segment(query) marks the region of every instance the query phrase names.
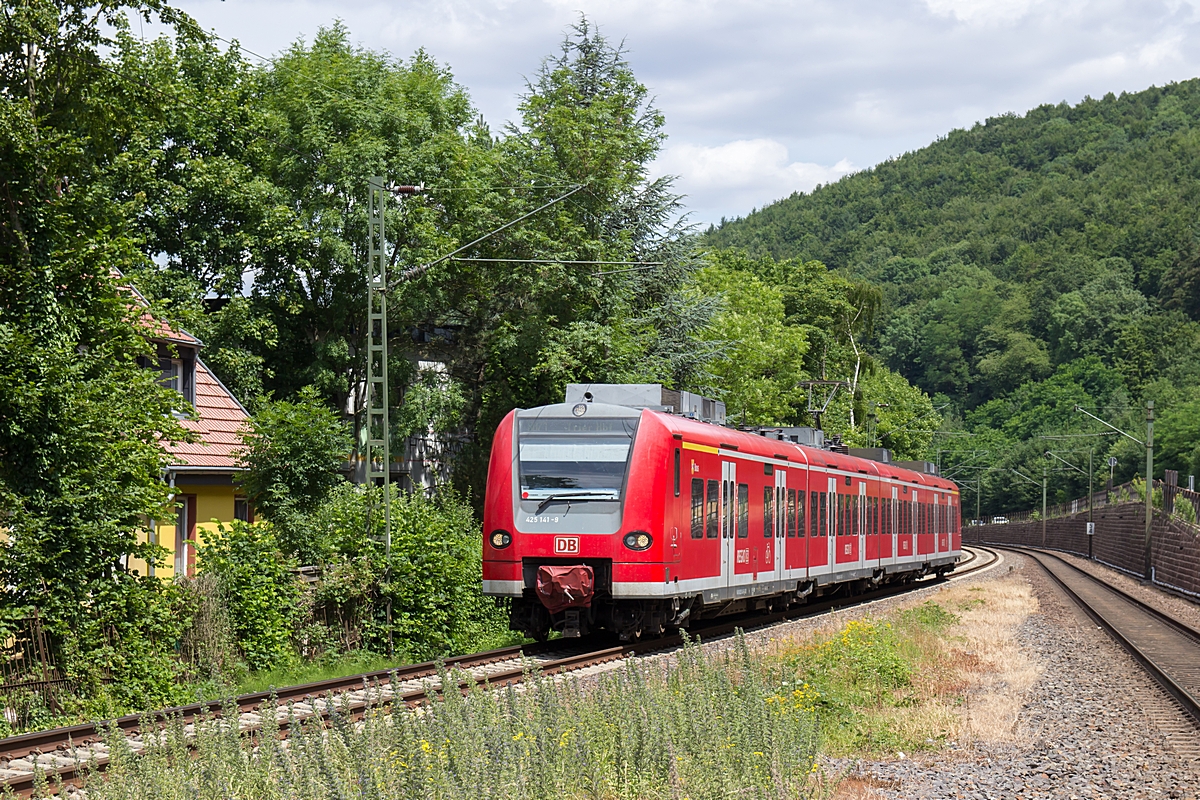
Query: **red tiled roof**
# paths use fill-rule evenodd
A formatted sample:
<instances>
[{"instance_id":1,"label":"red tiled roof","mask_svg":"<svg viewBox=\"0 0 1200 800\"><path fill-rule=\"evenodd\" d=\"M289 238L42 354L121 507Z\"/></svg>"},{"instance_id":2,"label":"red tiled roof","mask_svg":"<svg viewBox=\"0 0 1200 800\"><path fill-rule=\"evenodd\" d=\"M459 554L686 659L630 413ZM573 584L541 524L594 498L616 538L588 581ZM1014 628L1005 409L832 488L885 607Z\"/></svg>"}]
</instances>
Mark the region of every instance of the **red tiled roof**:
<instances>
[{"instance_id":1,"label":"red tiled roof","mask_svg":"<svg viewBox=\"0 0 1200 800\"><path fill-rule=\"evenodd\" d=\"M179 443L168 445L167 450L173 456L171 466L203 467L229 471L240 467L233 453L242 446L239 434L248 418L247 412L201 360L197 358L195 366L195 404L197 420L182 420L183 426L197 433L198 441L193 443Z\"/></svg>"},{"instance_id":2,"label":"red tiled roof","mask_svg":"<svg viewBox=\"0 0 1200 800\"><path fill-rule=\"evenodd\" d=\"M149 339L189 345L198 347L203 345L198 338L183 330L173 328L165 322L153 316L148 310L144 310L140 315L138 322L146 331L146 335Z\"/></svg>"},{"instance_id":3,"label":"red tiled roof","mask_svg":"<svg viewBox=\"0 0 1200 800\"><path fill-rule=\"evenodd\" d=\"M114 269L113 274L116 279L123 282L120 288L128 290L134 296L135 304L142 309L139 315L138 324L147 330L147 338L151 339L200 347L203 343L198 338L183 330L174 328L167 323L153 316L149 308L149 302L132 283L124 282L124 276L120 271Z\"/></svg>"}]
</instances>

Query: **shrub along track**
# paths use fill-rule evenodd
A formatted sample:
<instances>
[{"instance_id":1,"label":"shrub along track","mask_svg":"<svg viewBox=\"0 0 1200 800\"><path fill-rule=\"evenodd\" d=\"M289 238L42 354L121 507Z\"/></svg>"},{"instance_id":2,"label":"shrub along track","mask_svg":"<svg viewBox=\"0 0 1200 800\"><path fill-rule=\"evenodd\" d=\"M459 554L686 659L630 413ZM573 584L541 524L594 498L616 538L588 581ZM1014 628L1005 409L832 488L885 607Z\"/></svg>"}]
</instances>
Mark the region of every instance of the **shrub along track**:
<instances>
[{"instance_id":1,"label":"shrub along track","mask_svg":"<svg viewBox=\"0 0 1200 800\"><path fill-rule=\"evenodd\" d=\"M88 773L107 767L110 736L119 732L135 754L146 748L150 737L161 736L165 726L183 724L185 736L207 720L221 720L235 712L240 732L251 735L266 730L284 735L289 722L340 715L360 718L373 708L398 705L417 706L428 699L428 691L441 691L441 677L447 669L491 687L520 683L532 670L550 675L576 671L644 654L676 648L683 642L679 633L637 642L597 647L597 640L560 640L505 648L446 660L443 665L431 662L238 696L231 700L204 702L101 722L53 729L0 739L0 787L23 797L33 796L39 785L79 786ZM884 587L853 596L838 594L807 604L769 614L749 614L706 622L691 628L688 635L710 639L732 634L736 629L760 628L853 605L861 605L943 582L937 578ZM965 550L967 557L950 576L951 581L997 565L1001 557L993 550L976 546ZM458 689L466 690L466 683L460 680Z\"/></svg>"},{"instance_id":2,"label":"shrub along track","mask_svg":"<svg viewBox=\"0 0 1200 800\"><path fill-rule=\"evenodd\" d=\"M1058 586L1122 647L1127 650L1162 687L1177 706L1189 716L1195 726L1189 730L1165 731L1173 739L1182 737L1181 745L1190 750L1195 744L1196 728L1200 728L1200 632L1163 612L1087 573L1054 554L1034 549L1006 547L1036 561Z\"/></svg>"}]
</instances>

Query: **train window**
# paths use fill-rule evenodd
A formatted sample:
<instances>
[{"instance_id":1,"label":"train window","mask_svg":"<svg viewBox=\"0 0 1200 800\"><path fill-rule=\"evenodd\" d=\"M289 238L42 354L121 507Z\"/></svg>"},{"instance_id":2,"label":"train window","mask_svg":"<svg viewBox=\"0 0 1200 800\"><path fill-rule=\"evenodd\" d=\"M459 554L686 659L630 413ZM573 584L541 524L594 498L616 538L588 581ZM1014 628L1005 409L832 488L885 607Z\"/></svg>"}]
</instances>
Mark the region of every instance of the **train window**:
<instances>
[{"instance_id":1,"label":"train window","mask_svg":"<svg viewBox=\"0 0 1200 800\"><path fill-rule=\"evenodd\" d=\"M763 532L764 538L773 538L774 529L773 526L773 508L774 502L773 493L773 487L764 487L763 512Z\"/></svg>"},{"instance_id":2,"label":"train window","mask_svg":"<svg viewBox=\"0 0 1200 800\"><path fill-rule=\"evenodd\" d=\"M681 457L681 452L679 448L676 448L674 452L674 494L676 497L680 496L680 479Z\"/></svg>"},{"instance_id":3,"label":"train window","mask_svg":"<svg viewBox=\"0 0 1200 800\"><path fill-rule=\"evenodd\" d=\"M715 480L709 480L707 483L707 500L706 533L707 538L711 539L715 539L719 537L719 482Z\"/></svg>"},{"instance_id":4,"label":"train window","mask_svg":"<svg viewBox=\"0 0 1200 800\"><path fill-rule=\"evenodd\" d=\"M804 537L806 528L805 527L806 516L805 512L806 506L806 496L804 490L798 490L797 495L796 511L797 519L797 536Z\"/></svg>"},{"instance_id":5,"label":"train window","mask_svg":"<svg viewBox=\"0 0 1200 800\"><path fill-rule=\"evenodd\" d=\"M700 539L704 537L705 514L704 493L704 480L699 478L693 478L691 489L691 539Z\"/></svg>"},{"instance_id":6,"label":"train window","mask_svg":"<svg viewBox=\"0 0 1200 800\"><path fill-rule=\"evenodd\" d=\"M737 538L748 538L749 534L749 488L748 484L742 483L737 484Z\"/></svg>"},{"instance_id":7,"label":"train window","mask_svg":"<svg viewBox=\"0 0 1200 800\"><path fill-rule=\"evenodd\" d=\"M819 519L819 523L818 532L821 537L825 537L830 534L829 527L828 513L829 505L827 492L820 492L820 502L818 503Z\"/></svg>"},{"instance_id":8,"label":"train window","mask_svg":"<svg viewBox=\"0 0 1200 800\"><path fill-rule=\"evenodd\" d=\"M787 509L786 534L788 538L795 538L797 529L797 517L796 490L792 489L788 489L787 502ZM801 518L800 525L801 534L803 531L803 522ZM802 504L800 508L800 514L804 513ZM803 497L801 497L801 503L803 503Z\"/></svg>"},{"instance_id":9,"label":"train window","mask_svg":"<svg viewBox=\"0 0 1200 800\"><path fill-rule=\"evenodd\" d=\"M722 482L722 533L724 538L732 538L734 525L734 509L733 505L734 495L733 485L732 481L724 480Z\"/></svg>"},{"instance_id":10,"label":"train window","mask_svg":"<svg viewBox=\"0 0 1200 800\"><path fill-rule=\"evenodd\" d=\"M817 537L820 535L819 528L819 493L814 491L810 494L811 502L811 515L810 513L811 537Z\"/></svg>"},{"instance_id":11,"label":"train window","mask_svg":"<svg viewBox=\"0 0 1200 800\"><path fill-rule=\"evenodd\" d=\"M774 473L774 468L772 464L768 463L764 463L764 475L768 476L772 476Z\"/></svg>"},{"instance_id":12,"label":"train window","mask_svg":"<svg viewBox=\"0 0 1200 800\"><path fill-rule=\"evenodd\" d=\"M637 427L637 418L566 418L541 417L519 419L518 454L521 497L535 504L568 492L573 502L620 500L633 438Z\"/></svg>"},{"instance_id":13,"label":"train window","mask_svg":"<svg viewBox=\"0 0 1200 800\"><path fill-rule=\"evenodd\" d=\"M871 498L871 508L872 518L871 535L877 535L880 533L880 507L879 498Z\"/></svg>"}]
</instances>

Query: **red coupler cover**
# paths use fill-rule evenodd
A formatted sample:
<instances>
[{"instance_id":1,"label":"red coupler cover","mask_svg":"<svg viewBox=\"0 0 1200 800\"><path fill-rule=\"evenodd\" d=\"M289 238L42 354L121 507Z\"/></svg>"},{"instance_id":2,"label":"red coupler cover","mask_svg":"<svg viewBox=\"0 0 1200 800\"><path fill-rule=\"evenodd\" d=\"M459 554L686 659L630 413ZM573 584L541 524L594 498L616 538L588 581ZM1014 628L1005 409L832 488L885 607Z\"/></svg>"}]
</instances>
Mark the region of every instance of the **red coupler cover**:
<instances>
[{"instance_id":1,"label":"red coupler cover","mask_svg":"<svg viewBox=\"0 0 1200 800\"><path fill-rule=\"evenodd\" d=\"M543 565L539 567L537 574L536 591L541 602L552 615L569 607L589 607L594 593L594 574L592 568L586 565L566 566Z\"/></svg>"}]
</instances>

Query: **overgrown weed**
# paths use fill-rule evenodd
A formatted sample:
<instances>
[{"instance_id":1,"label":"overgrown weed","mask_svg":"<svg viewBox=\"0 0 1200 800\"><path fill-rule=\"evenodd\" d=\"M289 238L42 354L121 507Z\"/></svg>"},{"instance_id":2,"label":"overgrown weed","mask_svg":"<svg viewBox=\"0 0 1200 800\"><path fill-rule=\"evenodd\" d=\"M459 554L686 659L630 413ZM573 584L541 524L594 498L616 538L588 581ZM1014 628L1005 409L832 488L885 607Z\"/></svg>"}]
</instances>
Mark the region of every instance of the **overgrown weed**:
<instances>
[{"instance_id":1,"label":"overgrown weed","mask_svg":"<svg viewBox=\"0 0 1200 800\"><path fill-rule=\"evenodd\" d=\"M727 655L712 655L689 642L670 666L634 663L594 678L531 676L522 687L452 693L414 713L370 713L362 723L353 723L345 713L335 713L327 726L291 721L288 740L281 741L268 730L252 745L237 733L214 724L197 726L194 759L183 755L176 735L167 736L137 759L122 758L88 787L89 797L122 800L208 797L273 798L492 798L510 800L553 798L743 798L794 798L814 795L817 695L804 686L783 685L741 638Z\"/></svg>"}]
</instances>

